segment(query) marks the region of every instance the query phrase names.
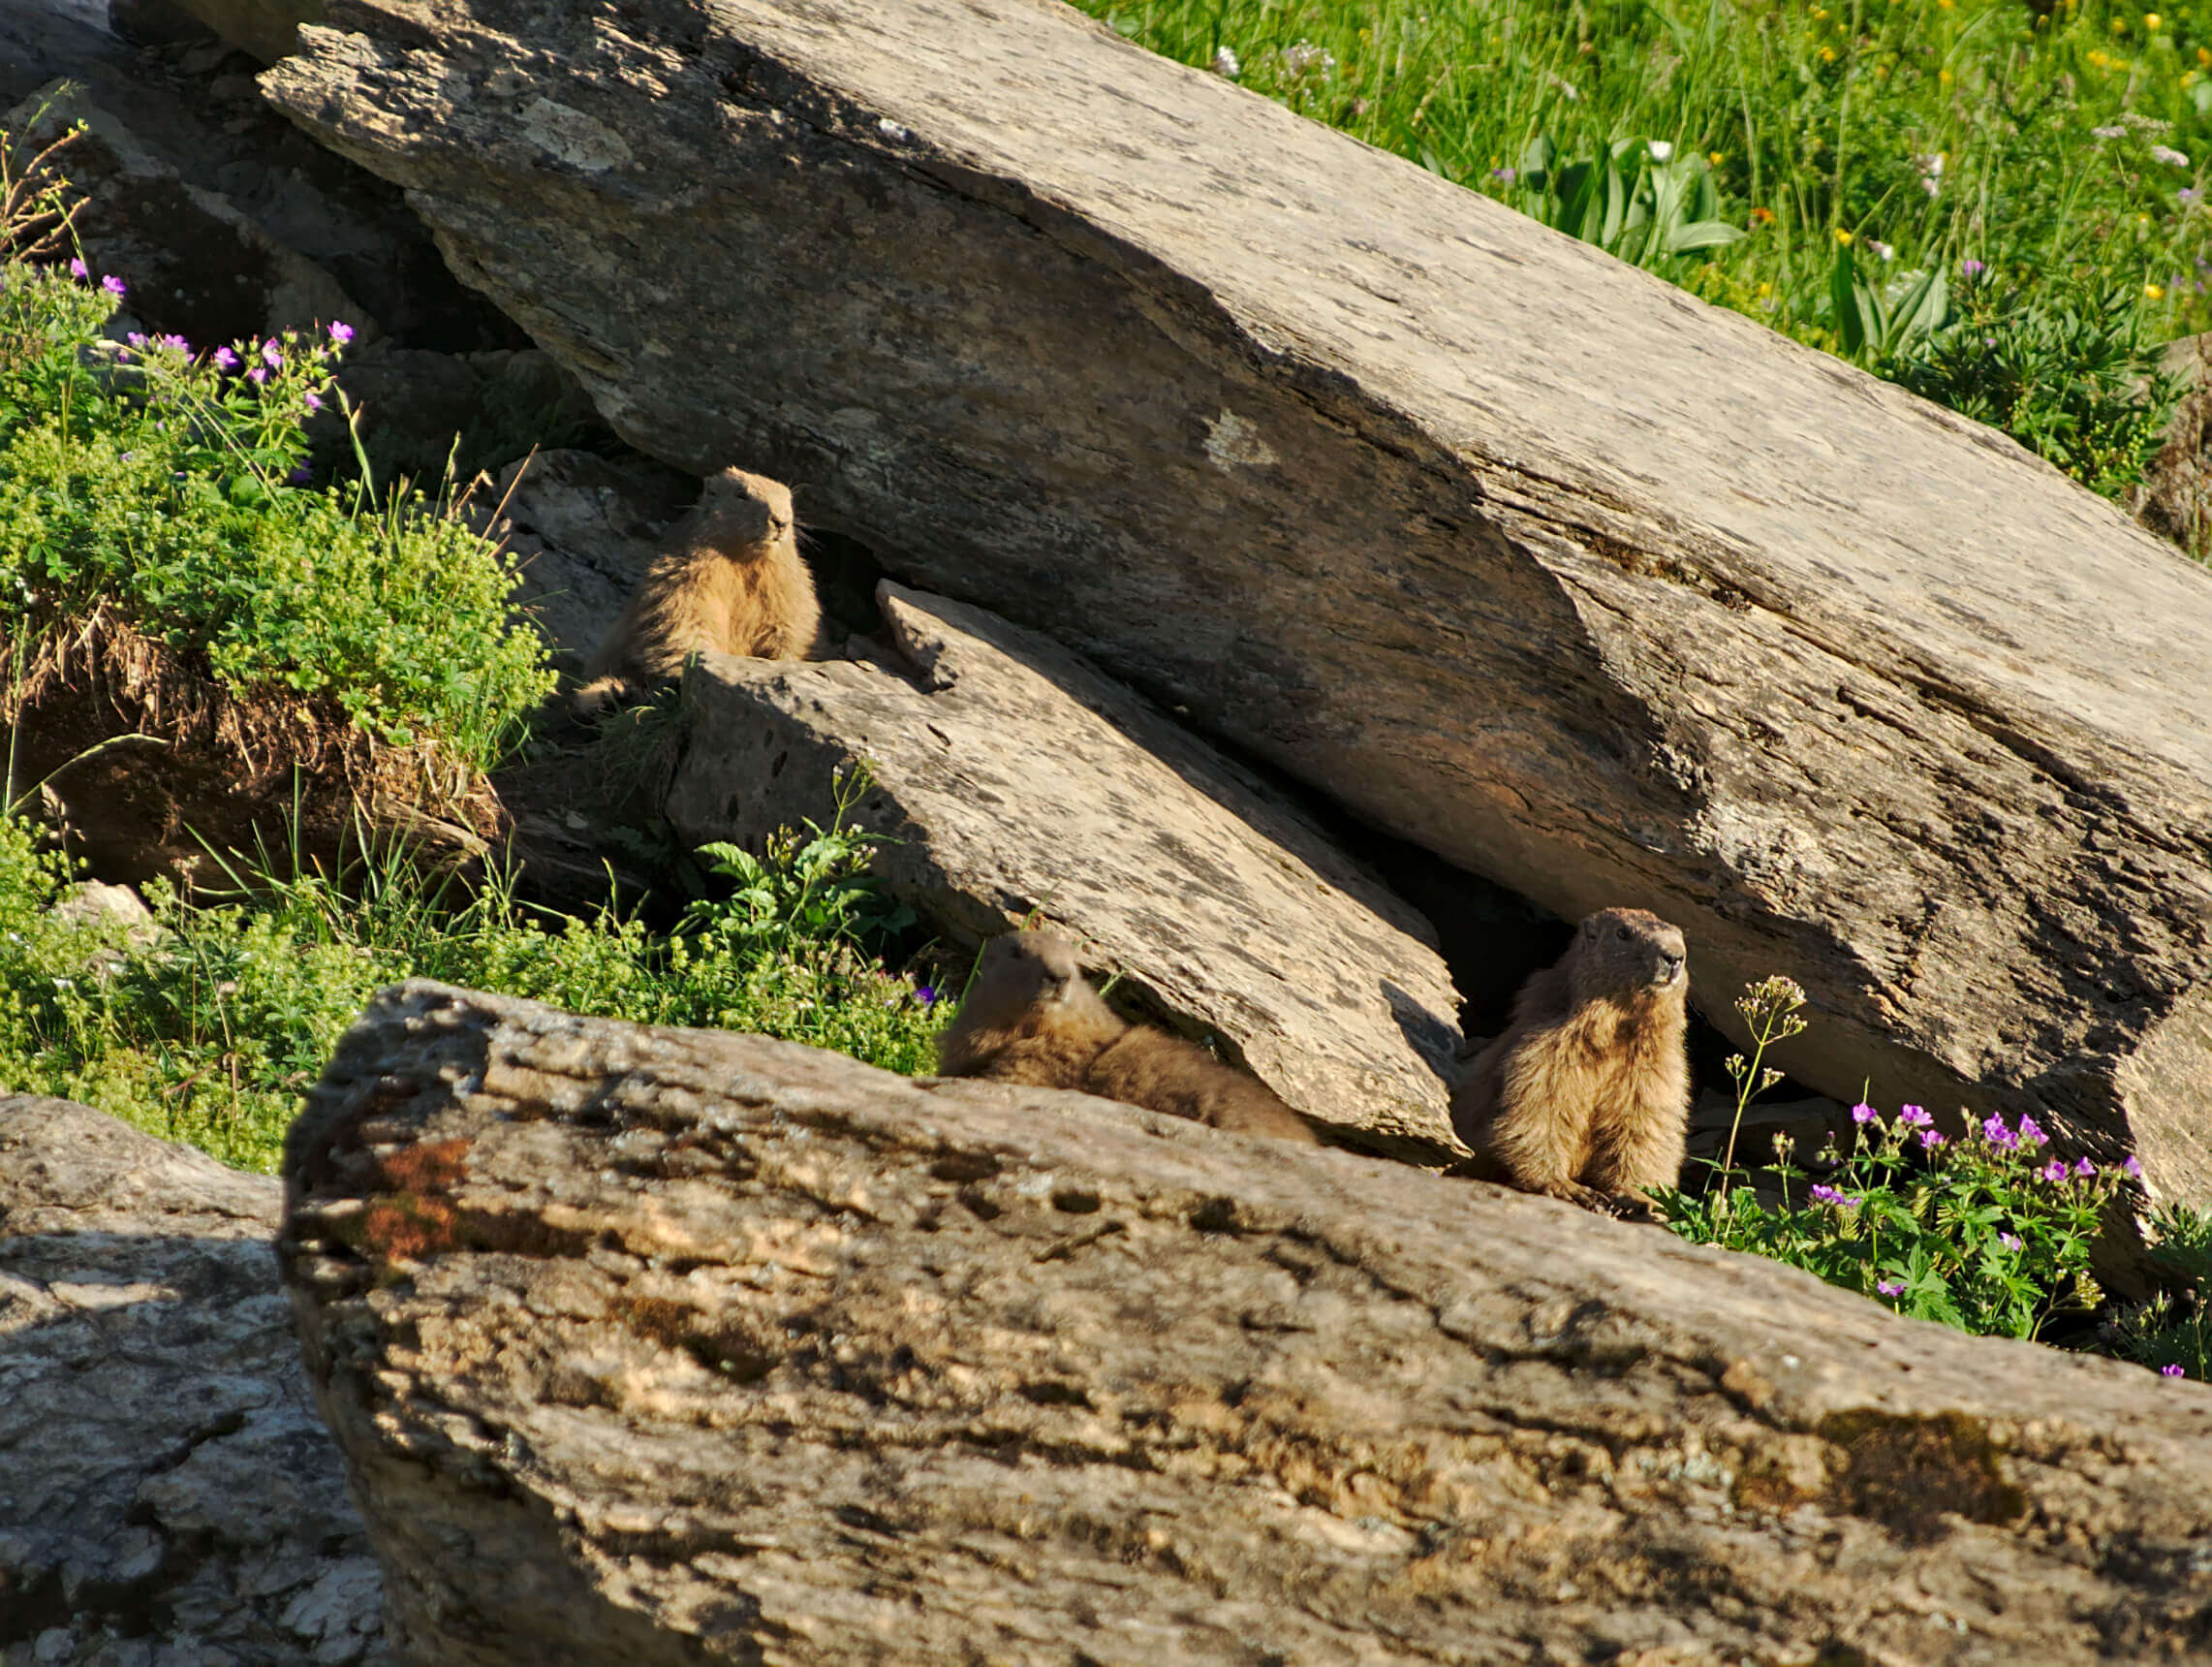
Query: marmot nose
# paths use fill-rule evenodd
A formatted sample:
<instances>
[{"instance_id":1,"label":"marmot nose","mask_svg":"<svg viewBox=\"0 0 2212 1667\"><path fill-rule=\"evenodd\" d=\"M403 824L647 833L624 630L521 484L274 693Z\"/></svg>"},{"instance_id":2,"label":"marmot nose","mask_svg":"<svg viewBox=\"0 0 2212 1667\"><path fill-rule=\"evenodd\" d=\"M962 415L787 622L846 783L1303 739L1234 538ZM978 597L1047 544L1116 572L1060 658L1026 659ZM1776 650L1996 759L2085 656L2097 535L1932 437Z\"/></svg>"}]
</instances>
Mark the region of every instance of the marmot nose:
<instances>
[{"instance_id":1,"label":"marmot nose","mask_svg":"<svg viewBox=\"0 0 2212 1667\"><path fill-rule=\"evenodd\" d=\"M1685 961L1685 956L1662 953L1663 975L1660 983L1671 984L1681 972Z\"/></svg>"}]
</instances>

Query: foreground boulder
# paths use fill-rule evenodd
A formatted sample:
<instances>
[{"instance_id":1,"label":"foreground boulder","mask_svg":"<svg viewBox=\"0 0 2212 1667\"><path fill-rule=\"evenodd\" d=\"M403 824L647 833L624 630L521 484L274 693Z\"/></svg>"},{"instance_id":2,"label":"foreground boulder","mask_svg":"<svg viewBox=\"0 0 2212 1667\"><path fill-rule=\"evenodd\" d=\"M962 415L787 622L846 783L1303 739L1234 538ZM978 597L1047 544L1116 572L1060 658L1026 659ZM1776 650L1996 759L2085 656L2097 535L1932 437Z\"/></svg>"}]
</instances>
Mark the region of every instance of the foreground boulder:
<instances>
[{"instance_id":1,"label":"foreground boulder","mask_svg":"<svg viewBox=\"0 0 2212 1667\"><path fill-rule=\"evenodd\" d=\"M2090 1144L2136 1148L2160 1191L2212 1198L2212 579L2011 443L1243 90L1150 55L1047 0L979 0L957 16L913 0L609 0L550 10L531 0L346 0L263 87L323 142L407 187L454 267L574 370L625 439L697 473L735 460L803 484L813 515L871 539L896 575L1039 628L1386 827L1573 918L1599 904L1646 904L1686 928L1714 1018L1744 979L1787 972L1812 993L1814 1025L1780 1061L1823 1094L2055 1113Z\"/></svg>"},{"instance_id":2,"label":"foreground boulder","mask_svg":"<svg viewBox=\"0 0 2212 1667\"><path fill-rule=\"evenodd\" d=\"M334 1449L310 1400L269 1245L281 1210L281 1187L65 1101L0 1097L0 1660L96 1667L284 1667L383 1662L381 1583Z\"/></svg>"},{"instance_id":3,"label":"foreground boulder","mask_svg":"<svg viewBox=\"0 0 2212 1667\"><path fill-rule=\"evenodd\" d=\"M1237 1137L1074 1094L894 1077L834 1055L745 1035L644 1029L418 982L383 993L346 1036L290 1141L283 1261L325 1415L345 1450L385 1567L397 1642L420 1663L863 1662L1490 1662L1502 1660L2062 1662L2184 1654L2212 1626L2212 1394L2132 1368L1909 1323L1800 1274L1527 1197L1344 1152Z\"/></svg>"},{"instance_id":4,"label":"foreground boulder","mask_svg":"<svg viewBox=\"0 0 2212 1667\"><path fill-rule=\"evenodd\" d=\"M683 739L666 812L687 848L721 839L757 849L775 830L835 821L838 773L865 759L871 785L851 819L883 838L873 864L884 884L954 941L972 945L1041 912L1085 944L1085 959L1126 975L1151 1013L1178 1028L1216 1038L1299 1111L1376 1148L1424 1162L1463 1153L1449 1125L1447 1079L1458 1040L1452 985L1428 926L1278 796L1050 640L975 609L884 583L877 597L892 654L884 661L796 665L712 655L686 678Z\"/></svg>"}]
</instances>

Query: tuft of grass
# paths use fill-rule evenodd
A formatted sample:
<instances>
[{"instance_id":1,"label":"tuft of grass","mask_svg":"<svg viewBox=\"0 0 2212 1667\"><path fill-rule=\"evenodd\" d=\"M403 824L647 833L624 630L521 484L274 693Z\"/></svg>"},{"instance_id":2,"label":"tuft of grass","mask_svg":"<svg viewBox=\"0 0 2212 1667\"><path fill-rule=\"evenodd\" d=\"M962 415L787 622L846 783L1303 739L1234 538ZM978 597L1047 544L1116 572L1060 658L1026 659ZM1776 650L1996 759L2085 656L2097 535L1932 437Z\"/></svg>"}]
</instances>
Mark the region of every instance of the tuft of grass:
<instances>
[{"instance_id":1,"label":"tuft of grass","mask_svg":"<svg viewBox=\"0 0 2212 1667\"><path fill-rule=\"evenodd\" d=\"M2204 192L2212 159L2212 16L2195 8L2165 15L2090 0L1843 0L1778 6L1760 0L1472 0L1443 8L1397 0L1076 0L1085 10L1149 48L1230 79L1649 267L1698 294L2000 425L2098 490L2118 491L2165 419L2163 391L2148 385L2159 342L2212 327ZM1987 336L2015 367L1980 374L1958 362ZM1618 185L1576 204L1577 190L1611 170ZM1954 294L1966 278L1979 279L1979 310ZM2074 409L2061 391L2079 381L2093 392Z\"/></svg>"},{"instance_id":2,"label":"tuft of grass","mask_svg":"<svg viewBox=\"0 0 2212 1667\"><path fill-rule=\"evenodd\" d=\"M191 901L157 884L148 888L160 933L135 944L113 923L66 924L50 912L70 875L21 821L0 817L0 1078L14 1090L77 1099L242 1168L273 1171L287 1125L343 1032L377 988L416 975L635 1022L750 1031L823 1047L908 1075L933 1070L935 1034L945 1021L932 992L889 971L868 946L904 923L876 894L865 870L871 847L840 816L829 830L778 837L733 896L697 903L674 932L661 936L608 909L590 919L542 915L517 899L510 875L463 892L452 879L427 876L398 845L385 847L338 884L317 871L234 873L234 890L215 899Z\"/></svg>"}]
</instances>

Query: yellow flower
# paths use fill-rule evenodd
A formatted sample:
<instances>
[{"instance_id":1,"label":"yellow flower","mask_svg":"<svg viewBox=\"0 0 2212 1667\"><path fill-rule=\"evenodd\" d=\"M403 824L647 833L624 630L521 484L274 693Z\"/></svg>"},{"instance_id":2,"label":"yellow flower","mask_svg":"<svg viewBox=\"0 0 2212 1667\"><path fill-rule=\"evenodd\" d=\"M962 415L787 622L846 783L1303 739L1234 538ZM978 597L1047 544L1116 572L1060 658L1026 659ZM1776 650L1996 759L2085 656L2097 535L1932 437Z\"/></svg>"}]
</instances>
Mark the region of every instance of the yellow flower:
<instances>
[{"instance_id":1,"label":"yellow flower","mask_svg":"<svg viewBox=\"0 0 2212 1667\"><path fill-rule=\"evenodd\" d=\"M1837 55L1833 48L1823 46L1819 52L1819 56L1823 62L1834 62Z\"/></svg>"},{"instance_id":2,"label":"yellow flower","mask_svg":"<svg viewBox=\"0 0 2212 1667\"><path fill-rule=\"evenodd\" d=\"M1939 71L1939 83L1947 86L1953 81L1953 76L1951 71L1947 68Z\"/></svg>"},{"instance_id":3,"label":"yellow flower","mask_svg":"<svg viewBox=\"0 0 2212 1667\"><path fill-rule=\"evenodd\" d=\"M1829 15L1824 8L1814 9L1811 16L1815 21L1825 20Z\"/></svg>"},{"instance_id":4,"label":"yellow flower","mask_svg":"<svg viewBox=\"0 0 2212 1667\"><path fill-rule=\"evenodd\" d=\"M1723 152L1716 150L1708 154L1709 164L1714 167L1719 167L1724 163L1725 159Z\"/></svg>"},{"instance_id":5,"label":"yellow flower","mask_svg":"<svg viewBox=\"0 0 2212 1667\"><path fill-rule=\"evenodd\" d=\"M1954 0L1938 0L1939 9L1946 10L1953 9Z\"/></svg>"},{"instance_id":6,"label":"yellow flower","mask_svg":"<svg viewBox=\"0 0 2212 1667\"><path fill-rule=\"evenodd\" d=\"M2165 292L2162 286L2152 283L2143 285L2144 299L2155 301L2163 299Z\"/></svg>"},{"instance_id":7,"label":"yellow flower","mask_svg":"<svg viewBox=\"0 0 2212 1667\"><path fill-rule=\"evenodd\" d=\"M2196 52L2197 64L2201 67L2212 67L2212 49L2200 46Z\"/></svg>"},{"instance_id":8,"label":"yellow flower","mask_svg":"<svg viewBox=\"0 0 2212 1667\"><path fill-rule=\"evenodd\" d=\"M2145 13L2142 19L2146 30L2155 31L2161 26L2162 20L2161 16L2156 13Z\"/></svg>"},{"instance_id":9,"label":"yellow flower","mask_svg":"<svg viewBox=\"0 0 2212 1667\"><path fill-rule=\"evenodd\" d=\"M1771 282L1761 282L1757 289L1757 296L1763 299L1769 297L1773 294L1773 286Z\"/></svg>"},{"instance_id":10,"label":"yellow flower","mask_svg":"<svg viewBox=\"0 0 2212 1667\"><path fill-rule=\"evenodd\" d=\"M2147 212L2140 212L2135 216L2137 225L2149 225L2151 218Z\"/></svg>"},{"instance_id":11,"label":"yellow flower","mask_svg":"<svg viewBox=\"0 0 2212 1667\"><path fill-rule=\"evenodd\" d=\"M1853 233L1838 227L1834 232L1835 238L1839 245L1850 245L1854 240Z\"/></svg>"},{"instance_id":12,"label":"yellow flower","mask_svg":"<svg viewBox=\"0 0 2212 1667\"><path fill-rule=\"evenodd\" d=\"M2124 33L2126 29L2126 23L2123 18L2115 16L2110 21L2110 31L2116 35Z\"/></svg>"}]
</instances>

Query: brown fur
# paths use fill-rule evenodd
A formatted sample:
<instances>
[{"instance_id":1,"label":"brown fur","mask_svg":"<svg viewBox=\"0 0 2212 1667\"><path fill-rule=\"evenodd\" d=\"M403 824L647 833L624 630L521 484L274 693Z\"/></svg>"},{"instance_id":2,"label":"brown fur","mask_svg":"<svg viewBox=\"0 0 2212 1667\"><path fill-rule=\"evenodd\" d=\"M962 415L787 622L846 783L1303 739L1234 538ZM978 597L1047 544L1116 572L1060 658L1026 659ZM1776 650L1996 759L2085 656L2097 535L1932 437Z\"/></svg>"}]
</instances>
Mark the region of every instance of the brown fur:
<instances>
[{"instance_id":1,"label":"brown fur","mask_svg":"<svg viewBox=\"0 0 2212 1667\"><path fill-rule=\"evenodd\" d=\"M732 468L708 478L694 508L670 529L665 546L591 662L575 699L577 711L588 713L647 687L678 679L692 655L712 652L783 660L804 660L815 650L822 617L810 572L798 554L790 489L771 479Z\"/></svg>"},{"instance_id":2,"label":"brown fur","mask_svg":"<svg viewBox=\"0 0 2212 1667\"><path fill-rule=\"evenodd\" d=\"M1222 1064L1189 1042L1121 1021L1084 980L1072 945L1055 934L1028 930L996 938L984 948L973 986L955 1020L937 1041L941 1073L1083 1091L1234 1131L1318 1145L1306 1121L1261 1082Z\"/></svg>"},{"instance_id":3,"label":"brown fur","mask_svg":"<svg viewBox=\"0 0 2212 1667\"><path fill-rule=\"evenodd\" d=\"M1684 1157L1690 1085L1686 1050L1687 952L1681 930L1643 910L1606 909L1587 917L1560 960L1531 976L1517 994L1509 1030L1481 1050L1451 1100L1453 1127L1478 1155L1473 1172L1597 1211L1649 1212L1648 1187L1676 1185Z\"/></svg>"}]
</instances>

